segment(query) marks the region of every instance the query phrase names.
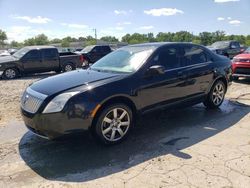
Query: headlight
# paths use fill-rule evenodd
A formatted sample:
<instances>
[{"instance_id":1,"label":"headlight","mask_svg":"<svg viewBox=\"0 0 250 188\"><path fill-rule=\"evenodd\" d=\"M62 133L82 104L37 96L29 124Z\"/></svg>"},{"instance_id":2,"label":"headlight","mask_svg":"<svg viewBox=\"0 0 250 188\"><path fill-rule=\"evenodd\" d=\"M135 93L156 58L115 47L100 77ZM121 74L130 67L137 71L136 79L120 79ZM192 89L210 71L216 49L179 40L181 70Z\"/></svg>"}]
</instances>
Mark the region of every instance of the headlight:
<instances>
[{"instance_id":1,"label":"headlight","mask_svg":"<svg viewBox=\"0 0 250 188\"><path fill-rule=\"evenodd\" d=\"M60 112L64 107L68 100L73 96L79 93L80 92L69 92L67 93L63 93L57 96L50 101L44 110L43 113L49 113Z\"/></svg>"}]
</instances>

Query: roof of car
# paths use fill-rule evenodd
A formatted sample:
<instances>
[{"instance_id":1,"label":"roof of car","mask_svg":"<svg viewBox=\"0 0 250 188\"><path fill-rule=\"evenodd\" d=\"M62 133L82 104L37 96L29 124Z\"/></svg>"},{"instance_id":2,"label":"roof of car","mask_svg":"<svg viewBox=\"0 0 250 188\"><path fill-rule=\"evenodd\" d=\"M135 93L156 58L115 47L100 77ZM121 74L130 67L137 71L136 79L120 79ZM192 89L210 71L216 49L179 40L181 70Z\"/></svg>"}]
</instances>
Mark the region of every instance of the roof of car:
<instances>
[{"instance_id":1,"label":"roof of car","mask_svg":"<svg viewBox=\"0 0 250 188\"><path fill-rule=\"evenodd\" d=\"M154 42L152 43L145 43L139 44L129 45L131 46L138 47L142 46L140 47L146 46L144 47L149 46L153 46L157 48L158 47L159 47L170 44L193 44L189 42Z\"/></svg>"},{"instance_id":2,"label":"roof of car","mask_svg":"<svg viewBox=\"0 0 250 188\"><path fill-rule=\"evenodd\" d=\"M52 48L56 48L54 46L44 45L42 46L27 46L24 48L33 49L43 49Z\"/></svg>"}]
</instances>

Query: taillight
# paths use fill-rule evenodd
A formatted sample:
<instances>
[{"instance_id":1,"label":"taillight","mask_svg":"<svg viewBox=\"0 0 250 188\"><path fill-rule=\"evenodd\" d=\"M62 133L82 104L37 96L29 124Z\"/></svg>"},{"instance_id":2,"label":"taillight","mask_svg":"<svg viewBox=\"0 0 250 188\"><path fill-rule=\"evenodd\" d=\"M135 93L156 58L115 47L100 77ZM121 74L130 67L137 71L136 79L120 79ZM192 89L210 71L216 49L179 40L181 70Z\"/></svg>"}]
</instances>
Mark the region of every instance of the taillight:
<instances>
[{"instance_id":1,"label":"taillight","mask_svg":"<svg viewBox=\"0 0 250 188\"><path fill-rule=\"evenodd\" d=\"M85 60L83 55L80 55L80 61L83 62L85 61L83 60Z\"/></svg>"}]
</instances>

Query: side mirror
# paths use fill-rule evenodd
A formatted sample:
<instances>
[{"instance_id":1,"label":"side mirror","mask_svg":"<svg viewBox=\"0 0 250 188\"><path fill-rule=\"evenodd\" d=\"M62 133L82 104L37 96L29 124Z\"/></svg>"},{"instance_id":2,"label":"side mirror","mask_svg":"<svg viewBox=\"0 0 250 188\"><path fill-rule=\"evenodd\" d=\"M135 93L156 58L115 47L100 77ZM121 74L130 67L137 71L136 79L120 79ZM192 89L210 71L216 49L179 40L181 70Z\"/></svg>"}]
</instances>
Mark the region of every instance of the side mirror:
<instances>
[{"instance_id":1,"label":"side mirror","mask_svg":"<svg viewBox=\"0 0 250 188\"><path fill-rule=\"evenodd\" d=\"M156 65L152 66L147 70L146 75L147 76L152 76L161 75L165 73L165 67L161 65Z\"/></svg>"}]
</instances>

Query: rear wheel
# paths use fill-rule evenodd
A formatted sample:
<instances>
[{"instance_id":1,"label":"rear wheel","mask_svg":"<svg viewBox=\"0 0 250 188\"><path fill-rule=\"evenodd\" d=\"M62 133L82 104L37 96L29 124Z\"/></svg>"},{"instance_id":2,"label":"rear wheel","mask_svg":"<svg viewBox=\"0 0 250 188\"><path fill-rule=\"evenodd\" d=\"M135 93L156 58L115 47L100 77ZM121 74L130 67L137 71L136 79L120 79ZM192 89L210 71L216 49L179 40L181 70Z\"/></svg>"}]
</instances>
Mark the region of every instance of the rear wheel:
<instances>
[{"instance_id":1,"label":"rear wheel","mask_svg":"<svg viewBox=\"0 0 250 188\"><path fill-rule=\"evenodd\" d=\"M70 63L66 63L68 64L65 64L63 68L63 72L67 72L77 69Z\"/></svg>"},{"instance_id":2,"label":"rear wheel","mask_svg":"<svg viewBox=\"0 0 250 188\"><path fill-rule=\"evenodd\" d=\"M108 107L104 108L98 117L96 123L93 128L93 133L96 138L100 141L105 144L115 144L120 142L126 138L127 137L132 126L133 116L131 109L127 106L123 104L113 104L115 105L106 106Z\"/></svg>"},{"instance_id":3,"label":"rear wheel","mask_svg":"<svg viewBox=\"0 0 250 188\"><path fill-rule=\"evenodd\" d=\"M13 68L8 68L4 71L3 76L5 79L13 79L17 77L18 73L17 69Z\"/></svg>"},{"instance_id":4,"label":"rear wheel","mask_svg":"<svg viewBox=\"0 0 250 188\"><path fill-rule=\"evenodd\" d=\"M204 100L204 105L208 108L213 109L218 108L222 103L224 99L226 91L226 87L224 83L220 80L219 80L215 82L210 91L205 101Z\"/></svg>"}]
</instances>

